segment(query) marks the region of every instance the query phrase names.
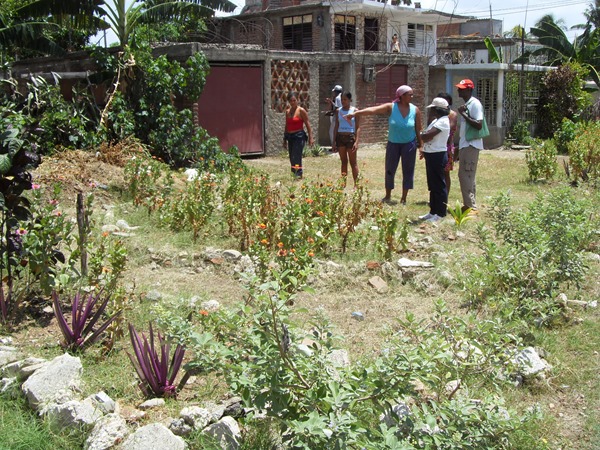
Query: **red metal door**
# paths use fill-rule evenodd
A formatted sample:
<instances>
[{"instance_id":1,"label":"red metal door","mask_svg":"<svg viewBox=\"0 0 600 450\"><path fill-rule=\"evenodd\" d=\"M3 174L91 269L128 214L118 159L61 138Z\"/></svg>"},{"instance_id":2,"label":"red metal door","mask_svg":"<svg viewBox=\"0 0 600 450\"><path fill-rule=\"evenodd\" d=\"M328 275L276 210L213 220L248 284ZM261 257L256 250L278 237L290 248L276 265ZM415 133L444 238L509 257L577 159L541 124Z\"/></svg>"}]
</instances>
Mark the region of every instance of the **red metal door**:
<instances>
[{"instance_id":1,"label":"red metal door","mask_svg":"<svg viewBox=\"0 0 600 450\"><path fill-rule=\"evenodd\" d=\"M241 154L264 154L263 99L263 75L261 66L211 66L211 71L207 78L206 84L198 102L198 120L200 125L208 131L210 135L218 138L222 149L226 152L233 145L237 146Z\"/></svg>"}]
</instances>

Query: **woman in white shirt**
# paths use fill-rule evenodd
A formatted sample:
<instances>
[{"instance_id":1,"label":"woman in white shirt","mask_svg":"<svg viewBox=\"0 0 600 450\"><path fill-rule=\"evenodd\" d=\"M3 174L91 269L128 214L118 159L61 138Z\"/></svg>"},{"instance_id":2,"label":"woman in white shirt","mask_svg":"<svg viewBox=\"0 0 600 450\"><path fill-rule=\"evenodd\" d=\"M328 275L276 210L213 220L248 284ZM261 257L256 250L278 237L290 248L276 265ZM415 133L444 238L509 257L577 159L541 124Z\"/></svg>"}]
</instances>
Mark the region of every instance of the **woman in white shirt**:
<instances>
[{"instance_id":1,"label":"woman in white shirt","mask_svg":"<svg viewBox=\"0 0 600 450\"><path fill-rule=\"evenodd\" d=\"M450 122L448 117L450 110L448 102L444 98L436 97L427 107L431 112L434 118L427 128L421 134L424 145L421 156L425 158L428 189L430 193L429 203L430 209L429 213L419 217L420 219L432 222L437 222L447 215L447 190L445 178L445 168L448 161L447 148L447 142L450 131Z\"/></svg>"}]
</instances>

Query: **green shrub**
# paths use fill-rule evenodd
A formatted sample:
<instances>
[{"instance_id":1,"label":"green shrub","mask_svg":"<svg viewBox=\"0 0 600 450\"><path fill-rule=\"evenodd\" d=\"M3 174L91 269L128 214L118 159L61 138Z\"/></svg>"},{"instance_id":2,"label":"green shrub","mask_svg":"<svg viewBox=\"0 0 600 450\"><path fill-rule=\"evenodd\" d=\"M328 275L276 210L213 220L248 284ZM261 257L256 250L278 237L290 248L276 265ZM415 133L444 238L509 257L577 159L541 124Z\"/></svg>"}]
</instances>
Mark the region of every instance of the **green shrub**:
<instances>
[{"instance_id":1,"label":"green shrub","mask_svg":"<svg viewBox=\"0 0 600 450\"><path fill-rule=\"evenodd\" d=\"M567 118L563 118L560 128L555 132L554 136L554 140L558 153L564 155L568 154L568 147L569 143L575 139L577 130L577 125L571 120Z\"/></svg>"},{"instance_id":2,"label":"green shrub","mask_svg":"<svg viewBox=\"0 0 600 450\"><path fill-rule=\"evenodd\" d=\"M526 152L526 160L530 181L536 181L542 179L549 181L555 176L558 167L557 160L557 152L555 144L552 140L548 140L534 144L533 147Z\"/></svg>"},{"instance_id":3,"label":"green shrub","mask_svg":"<svg viewBox=\"0 0 600 450\"><path fill-rule=\"evenodd\" d=\"M517 121L513 126L510 133L511 137L514 139L516 144L523 145L530 145L533 140L530 134L529 128L531 124L529 121Z\"/></svg>"},{"instance_id":4,"label":"green shrub","mask_svg":"<svg viewBox=\"0 0 600 450\"><path fill-rule=\"evenodd\" d=\"M584 123L578 127L578 131L574 139L568 144L569 158L568 172L573 182L588 181L597 187L600 180L600 122L595 121Z\"/></svg>"},{"instance_id":5,"label":"green shrub","mask_svg":"<svg viewBox=\"0 0 600 450\"><path fill-rule=\"evenodd\" d=\"M589 202L584 198L579 198L568 188L561 188L539 196L523 211L512 209L509 194L502 194L493 199L491 217L495 234L482 225L478 231L483 255L474 259L464 280L470 303L477 306L486 305L507 318L525 317L551 323L558 315L561 308L554 299L560 291L569 286L579 287L587 271L584 261L584 253L594 238L593 220L590 220Z\"/></svg>"}]
</instances>

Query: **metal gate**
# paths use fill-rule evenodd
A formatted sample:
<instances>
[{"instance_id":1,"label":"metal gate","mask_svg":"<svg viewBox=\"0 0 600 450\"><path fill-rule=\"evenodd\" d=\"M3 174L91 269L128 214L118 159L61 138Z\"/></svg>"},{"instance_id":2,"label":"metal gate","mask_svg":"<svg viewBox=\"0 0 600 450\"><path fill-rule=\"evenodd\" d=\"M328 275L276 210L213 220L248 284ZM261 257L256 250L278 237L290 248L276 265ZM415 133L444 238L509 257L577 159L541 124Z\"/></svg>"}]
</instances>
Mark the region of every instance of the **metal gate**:
<instances>
[{"instance_id":1,"label":"metal gate","mask_svg":"<svg viewBox=\"0 0 600 450\"><path fill-rule=\"evenodd\" d=\"M235 145L239 150L240 154L265 154L264 144L263 81L263 70L261 65L212 65L203 91L198 102L198 123L208 131L210 135L218 138L222 149L226 151Z\"/></svg>"}]
</instances>

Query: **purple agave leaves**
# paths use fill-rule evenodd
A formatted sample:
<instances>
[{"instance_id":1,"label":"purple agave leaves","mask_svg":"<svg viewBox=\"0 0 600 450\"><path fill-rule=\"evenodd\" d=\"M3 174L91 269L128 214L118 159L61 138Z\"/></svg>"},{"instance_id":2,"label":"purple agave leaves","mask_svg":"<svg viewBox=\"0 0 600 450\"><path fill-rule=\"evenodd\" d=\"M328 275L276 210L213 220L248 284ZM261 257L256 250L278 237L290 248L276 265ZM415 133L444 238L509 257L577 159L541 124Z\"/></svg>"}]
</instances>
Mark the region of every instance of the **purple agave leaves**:
<instances>
[{"instance_id":1,"label":"purple agave leaves","mask_svg":"<svg viewBox=\"0 0 600 450\"><path fill-rule=\"evenodd\" d=\"M77 293L73 300L71 314L71 326L66 322L59 300L59 296L55 290L52 294L54 312L64 338L63 347L70 351L82 351L99 340L102 334L121 312L120 310L106 320L99 328L94 329L94 327L103 314L110 298L109 294L93 314L93 310L103 292L99 292L97 295L87 294L87 300L83 299L81 293Z\"/></svg>"},{"instance_id":2,"label":"purple agave leaves","mask_svg":"<svg viewBox=\"0 0 600 450\"><path fill-rule=\"evenodd\" d=\"M135 356L127 353L137 373L140 380L139 386L146 397L156 396L159 397L176 397L177 388L174 382L183 360L185 349L181 344L178 344L169 364L170 343L158 332L158 344L160 347L160 356L154 344L154 335L152 325L150 322L149 338L149 342L143 333L138 334L131 323L129 327L130 336Z\"/></svg>"}]
</instances>

